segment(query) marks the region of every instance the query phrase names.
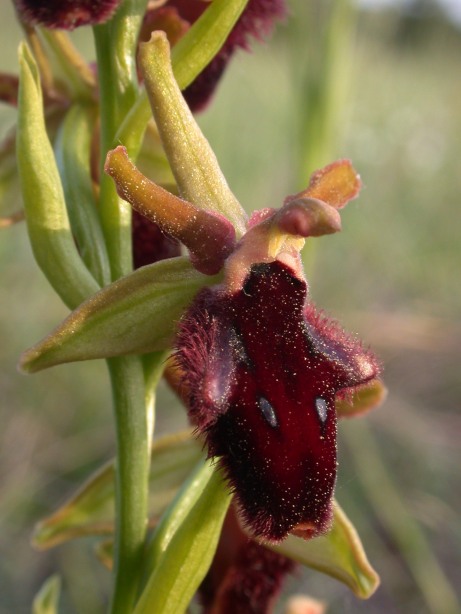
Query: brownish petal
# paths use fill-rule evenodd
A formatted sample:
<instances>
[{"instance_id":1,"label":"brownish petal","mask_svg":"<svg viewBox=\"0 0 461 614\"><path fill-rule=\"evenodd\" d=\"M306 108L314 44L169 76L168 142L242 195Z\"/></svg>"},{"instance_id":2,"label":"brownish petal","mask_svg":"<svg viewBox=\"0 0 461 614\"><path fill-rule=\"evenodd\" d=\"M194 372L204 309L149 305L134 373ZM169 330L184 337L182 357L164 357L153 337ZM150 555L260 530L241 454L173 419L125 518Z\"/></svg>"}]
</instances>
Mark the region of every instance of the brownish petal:
<instances>
[{"instance_id":1,"label":"brownish petal","mask_svg":"<svg viewBox=\"0 0 461 614\"><path fill-rule=\"evenodd\" d=\"M360 177L353 167L350 160L342 159L332 163L317 171L311 177L310 182L307 188L297 194L288 196L285 200L285 203L301 198L313 198L321 200L338 209L344 207L347 203L358 195L361 187L361 182Z\"/></svg>"}]
</instances>

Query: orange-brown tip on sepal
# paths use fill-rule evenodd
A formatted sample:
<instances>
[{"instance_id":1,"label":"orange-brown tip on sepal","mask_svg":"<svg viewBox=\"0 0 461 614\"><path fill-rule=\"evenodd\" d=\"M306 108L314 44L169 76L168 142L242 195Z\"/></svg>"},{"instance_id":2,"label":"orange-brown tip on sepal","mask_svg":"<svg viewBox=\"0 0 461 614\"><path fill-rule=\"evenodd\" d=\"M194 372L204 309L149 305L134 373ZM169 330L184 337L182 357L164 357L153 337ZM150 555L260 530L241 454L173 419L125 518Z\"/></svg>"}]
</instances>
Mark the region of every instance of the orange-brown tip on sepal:
<instances>
[{"instance_id":1,"label":"orange-brown tip on sepal","mask_svg":"<svg viewBox=\"0 0 461 614\"><path fill-rule=\"evenodd\" d=\"M316 171L311 177L308 187L304 190L296 194L288 196L285 200L285 203L302 198L312 198L321 200L333 207L338 209L342 208L351 200L358 196L362 183L359 175L354 168L350 160L346 159L340 159Z\"/></svg>"},{"instance_id":2,"label":"orange-brown tip on sepal","mask_svg":"<svg viewBox=\"0 0 461 614\"><path fill-rule=\"evenodd\" d=\"M195 268L202 273L212 275L217 273L222 267L225 260L232 251L235 244L235 230L231 223L225 218L217 213L204 210L187 201L172 194L148 179L131 163L123 146L120 146L108 152L104 171L114 179L119 196L132 205L134 209L158 225L161 230L181 242L189 249L191 261Z\"/></svg>"}]
</instances>

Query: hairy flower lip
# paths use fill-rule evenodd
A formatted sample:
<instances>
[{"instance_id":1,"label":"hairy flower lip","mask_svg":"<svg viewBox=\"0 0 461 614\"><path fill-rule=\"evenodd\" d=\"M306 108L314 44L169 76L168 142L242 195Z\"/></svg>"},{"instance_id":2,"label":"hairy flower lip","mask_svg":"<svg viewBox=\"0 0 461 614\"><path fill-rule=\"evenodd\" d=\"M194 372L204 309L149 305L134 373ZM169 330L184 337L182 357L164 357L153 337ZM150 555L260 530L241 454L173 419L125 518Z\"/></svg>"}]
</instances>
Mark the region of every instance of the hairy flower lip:
<instances>
[{"instance_id":1,"label":"hairy flower lip","mask_svg":"<svg viewBox=\"0 0 461 614\"><path fill-rule=\"evenodd\" d=\"M190 416L199 433L206 437L209 457L216 457L236 495L244 522L257 537L272 542L280 541L292 531L306 539L324 533L331 522L331 501L336 480L336 426L335 393L362 384L377 373L378 368L370 353L306 301L307 283L280 261L253 264L242 286L233 292L226 285L202 291L183 319L178 336L176 357L189 391L188 400Z\"/></svg>"}]
</instances>

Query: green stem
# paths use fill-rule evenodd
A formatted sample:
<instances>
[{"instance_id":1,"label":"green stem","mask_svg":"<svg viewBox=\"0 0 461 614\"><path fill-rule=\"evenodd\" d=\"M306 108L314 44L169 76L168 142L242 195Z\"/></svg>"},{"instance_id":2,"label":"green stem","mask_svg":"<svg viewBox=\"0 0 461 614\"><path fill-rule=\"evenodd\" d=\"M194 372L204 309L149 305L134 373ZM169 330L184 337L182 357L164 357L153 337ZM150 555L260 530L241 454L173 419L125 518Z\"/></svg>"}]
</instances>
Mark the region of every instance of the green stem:
<instances>
[{"instance_id":1,"label":"green stem","mask_svg":"<svg viewBox=\"0 0 461 614\"><path fill-rule=\"evenodd\" d=\"M103 168L107 151L115 146L116 134L125 117L135 102L138 91L136 61L137 36L147 4L147 0L126 0L117 12L114 18L107 23L93 27L98 68L100 91L101 134L100 141L101 154L100 159L100 199L99 210L110 262L113 280L128 273L132 268L131 245L131 207L119 198L112 180L104 175ZM143 132L139 132L138 138L142 140ZM140 142L132 146L139 149Z\"/></svg>"},{"instance_id":2,"label":"green stem","mask_svg":"<svg viewBox=\"0 0 461 614\"><path fill-rule=\"evenodd\" d=\"M128 614L133 611L139 586L141 560L147 525L149 461L149 433L145 394L145 381L141 358L129 356L108 360L114 400L117 442L116 481L116 525L114 563L114 590L111 606L111 614ZM101 128L100 145L100 190L99 211L111 269L111 276L114 281L132 270L131 225L131 208L119 198L112 180L102 172L107 152L113 147L118 129L136 99L137 91L136 52L138 33L148 0L125 0L112 20L102 25L94 27L94 33L99 79Z\"/></svg>"},{"instance_id":3,"label":"green stem","mask_svg":"<svg viewBox=\"0 0 461 614\"><path fill-rule=\"evenodd\" d=\"M117 433L116 492L116 534L114 560L115 584L111 610L112 614L127 614L132 611L135 603L140 579L140 572L147 521L149 462L149 443L147 417L144 396L144 376L140 357L122 357L108 360L108 364L112 385Z\"/></svg>"},{"instance_id":4,"label":"green stem","mask_svg":"<svg viewBox=\"0 0 461 614\"><path fill-rule=\"evenodd\" d=\"M94 33L100 85L100 100L101 132L100 141L101 153L100 166L101 170L99 212L111 267L112 280L115 280L130 271L132 266L131 253L131 210L128 205L119 199L113 181L102 171L107 151L111 149L121 116L120 101L117 96L119 87L116 83L118 79L117 68L114 64L111 54L111 40L109 24L105 24L94 28Z\"/></svg>"}]
</instances>

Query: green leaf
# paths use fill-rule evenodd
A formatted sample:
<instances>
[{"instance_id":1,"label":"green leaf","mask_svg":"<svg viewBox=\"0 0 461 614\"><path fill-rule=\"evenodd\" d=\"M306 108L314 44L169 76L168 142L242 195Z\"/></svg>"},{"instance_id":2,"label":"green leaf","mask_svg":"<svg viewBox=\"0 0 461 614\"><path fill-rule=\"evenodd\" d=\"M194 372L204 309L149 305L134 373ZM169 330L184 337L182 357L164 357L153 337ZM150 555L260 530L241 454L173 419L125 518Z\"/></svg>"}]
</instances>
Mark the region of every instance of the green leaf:
<instances>
[{"instance_id":1,"label":"green leaf","mask_svg":"<svg viewBox=\"0 0 461 614\"><path fill-rule=\"evenodd\" d=\"M71 232L61 183L52 148L47 135L43 112L43 104L39 76L36 64L27 46L23 43L20 47L20 80L17 143L18 167L30 241L37 262L53 287L67 305L72 309L100 288L86 267L78 252Z\"/></svg>"},{"instance_id":2,"label":"green leaf","mask_svg":"<svg viewBox=\"0 0 461 614\"><path fill-rule=\"evenodd\" d=\"M32 609L32 614L57 614L58 610L58 604L61 587L61 583L60 579L56 574L47 579L34 599Z\"/></svg>"},{"instance_id":3,"label":"green leaf","mask_svg":"<svg viewBox=\"0 0 461 614\"><path fill-rule=\"evenodd\" d=\"M37 549L44 550L70 540L87 535L97 535L112 534L114 530L114 475L114 462L110 462L93 474L80 490L61 506L50 516L41 521L36 527L33 538L33 544ZM149 482L150 486L149 515L151 523L156 522L173 499L180 487L202 455L201 444L191 436L190 430L180 433L163 437L155 442L152 451Z\"/></svg>"},{"instance_id":4,"label":"green leaf","mask_svg":"<svg viewBox=\"0 0 461 614\"><path fill-rule=\"evenodd\" d=\"M218 53L247 4L249 0L214 0L207 9L174 47L172 53L172 62L174 74L179 86L183 91L198 76L214 57Z\"/></svg>"},{"instance_id":5,"label":"green leaf","mask_svg":"<svg viewBox=\"0 0 461 614\"><path fill-rule=\"evenodd\" d=\"M155 566L135 609L135 614L150 614L155 611L164 614L182 614L185 610L207 572L212 561L218 542L225 515L231 499L228 489L219 472L214 469L211 462L207 461L198 468L167 511L154 537L153 550L155 554L152 560Z\"/></svg>"},{"instance_id":6,"label":"green leaf","mask_svg":"<svg viewBox=\"0 0 461 614\"><path fill-rule=\"evenodd\" d=\"M110 282L110 269L102 231L93 194L91 179L90 162L91 148L95 123L94 113L91 108L77 103L68 111L59 131L55 146L57 164L61 175L67 207L73 234L76 240L82 258L90 271L101 286L105 285Z\"/></svg>"},{"instance_id":7,"label":"green leaf","mask_svg":"<svg viewBox=\"0 0 461 614\"><path fill-rule=\"evenodd\" d=\"M335 404L338 417L343 418L351 417L365 413L377 407L383 403L387 395L387 389L381 380L377 378L353 390L351 394L344 398L336 400Z\"/></svg>"},{"instance_id":8,"label":"green leaf","mask_svg":"<svg viewBox=\"0 0 461 614\"><path fill-rule=\"evenodd\" d=\"M214 153L201 131L182 95L174 76L171 64L169 45L165 33L158 31L153 33L151 40L140 45L139 59L153 114L162 139L163 145L182 197L199 207L225 216L235 227L237 235L241 236L245 231L246 214L227 184Z\"/></svg>"},{"instance_id":9,"label":"green leaf","mask_svg":"<svg viewBox=\"0 0 461 614\"><path fill-rule=\"evenodd\" d=\"M333 577L347 585L359 598L366 599L372 595L379 585L379 576L369 563L357 532L339 505L335 501L334 510L334 521L332 529L326 535L307 541L291 535L279 545L268 547L307 566Z\"/></svg>"},{"instance_id":10,"label":"green leaf","mask_svg":"<svg viewBox=\"0 0 461 614\"><path fill-rule=\"evenodd\" d=\"M23 354L19 365L24 372L32 373L61 363L134 354L138 354L167 349L171 343L177 323L187 306L202 287L220 282L220 277L202 275L193 268L187 258L179 257L161 261L139 269L99 291L74 311L48 336Z\"/></svg>"}]
</instances>

